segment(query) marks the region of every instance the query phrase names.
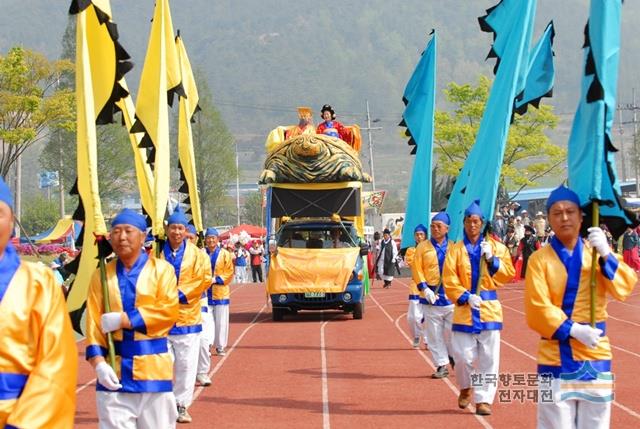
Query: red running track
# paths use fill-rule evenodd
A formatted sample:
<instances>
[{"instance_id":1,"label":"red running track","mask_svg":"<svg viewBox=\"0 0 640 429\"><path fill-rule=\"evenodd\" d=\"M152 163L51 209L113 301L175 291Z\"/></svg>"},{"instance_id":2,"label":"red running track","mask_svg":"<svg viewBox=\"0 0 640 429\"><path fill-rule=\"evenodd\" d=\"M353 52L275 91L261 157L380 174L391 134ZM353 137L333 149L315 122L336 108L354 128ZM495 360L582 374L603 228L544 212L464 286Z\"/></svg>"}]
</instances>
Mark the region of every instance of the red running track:
<instances>
[{"instance_id":1,"label":"red running track","mask_svg":"<svg viewBox=\"0 0 640 429\"><path fill-rule=\"evenodd\" d=\"M490 428L535 427L535 404L522 396L534 387L500 385L492 416L483 418L457 408L457 387L454 373L442 381L428 378L433 371L430 352L411 348L406 319L408 289L406 279L396 279L390 289L382 289L378 281L367 299L364 320L353 320L351 316L335 312L305 312L285 318L284 322L272 322L263 287L256 285L232 286L230 339L227 357L212 357L212 387L196 388L196 399L190 410L194 421L189 425L178 425L187 428L264 428L285 427L308 428L371 428L440 427ZM632 335L640 325L640 289L625 303L610 302L608 332L614 347L615 401L612 408L612 427L640 427L640 398L633 378L640 361L640 337ZM523 315L522 282L504 287L499 294L504 310L505 325L502 335L500 371L513 377L525 377L536 372L537 335L527 328ZM78 385L78 405L75 427L97 427L93 370L84 360L83 345L80 341L79 352L82 360Z\"/></svg>"}]
</instances>

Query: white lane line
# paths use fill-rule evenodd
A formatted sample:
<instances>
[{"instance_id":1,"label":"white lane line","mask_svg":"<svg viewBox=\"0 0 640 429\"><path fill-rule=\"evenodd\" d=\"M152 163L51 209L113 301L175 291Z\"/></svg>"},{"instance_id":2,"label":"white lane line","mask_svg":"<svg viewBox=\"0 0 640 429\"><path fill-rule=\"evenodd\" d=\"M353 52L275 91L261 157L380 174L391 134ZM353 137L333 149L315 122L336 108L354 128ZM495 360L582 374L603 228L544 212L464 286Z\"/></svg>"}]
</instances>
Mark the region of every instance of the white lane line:
<instances>
[{"instance_id":1,"label":"white lane line","mask_svg":"<svg viewBox=\"0 0 640 429\"><path fill-rule=\"evenodd\" d=\"M320 335L321 361L322 387L322 399L323 407L322 405L323 415L323 429L330 429L329 399L328 383L327 364L326 352L325 343L325 328L329 321L325 321L321 324ZM324 320L324 313L322 316Z\"/></svg>"},{"instance_id":2,"label":"white lane line","mask_svg":"<svg viewBox=\"0 0 640 429\"><path fill-rule=\"evenodd\" d=\"M215 366L209 373L208 376L211 378L218 372L224 363L234 351L247 332L259 323L269 318L265 318L259 321L257 321L258 318L266 308L266 304L264 304L258 313L254 317L251 321L248 327L246 327L233 344L228 350L226 354ZM191 402L195 402L204 389L206 387L199 386L194 390L193 401Z\"/></svg>"},{"instance_id":3,"label":"white lane line","mask_svg":"<svg viewBox=\"0 0 640 429\"><path fill-rule=\"evenodd\" d=\"M613 401L612 404L636 418L640 419L640 415L631 409L627 407L616 401ZM523 351L520 350L508 343L503 340L501 341L515 349L519 351L537 363L537 359ZM518 310L508 306L503 305L504 308L507 308L513 311L524 315L524 312ZM621 348L612 346L613 347L629 353L634 354L634 353Z\"/></svg>"},{"instance_id":4,"label":"white lane line","mask_svg":"<svg viewBox=\"0 0 640 429\"><path fill-rule=\"evenodd\" d=\"M638 354L629 350L610 344L611 348L622 351L636 357L640 358L640 354Z\"/></svg>"},{"instance_id":5,"label":"white lane line","mask_svg":"<svg viewBox=\"0 0 640 429\"><path fill-rule=\"evenodd\" d=\"M369 296L374 302L394 325L401 334L407 340L408 344L412 344L412 340L399 325L399 320L405 317L406 313L399 316L395 321L380 304L370 292ZM418 349L416 351L425 361L432 370L435 370L435 367L424 351ZM442 380L458 398L460 391L454 386L448 378L443 378ZM493 427L481 416L479 416L474 413L473 415L484 428L490 429ZM469 412L473 412L472 407L468 408Z\"/></svg>"},{"instance_id":6,"label":"white lane line","mask_svg":"<svg viewBox=\"0 0 640 429\"><path fill-rule=\"evenodd\" d=\"M608 314L608 318L624 323L626 323L635 326L640 327L640 324L623 319L617 318L613 316L609 315Z\"/></svg>"}]
</instances>

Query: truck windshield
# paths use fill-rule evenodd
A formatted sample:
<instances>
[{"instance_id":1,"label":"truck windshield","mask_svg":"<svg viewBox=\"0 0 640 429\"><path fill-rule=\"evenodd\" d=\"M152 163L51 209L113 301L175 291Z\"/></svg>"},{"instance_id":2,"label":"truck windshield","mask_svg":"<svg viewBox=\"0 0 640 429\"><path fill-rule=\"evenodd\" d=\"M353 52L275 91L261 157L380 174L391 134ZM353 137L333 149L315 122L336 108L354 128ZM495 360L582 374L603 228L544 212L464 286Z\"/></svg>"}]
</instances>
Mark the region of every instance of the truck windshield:
<instances>
[{"instance_id":1,"label":"truck windshield","mask_svg":"<svg viewBox=\"0 0 640 429\"><path fill-rule=\"evenodd\" d=\"M356 247L359 241L354 229L349 225L342 226L338 225L316 225L312 226L296 226L292 228L285 227L281 233L278 242L278 247L295 248L313 248L320 249Z\"/></svg>"}]
</instances>

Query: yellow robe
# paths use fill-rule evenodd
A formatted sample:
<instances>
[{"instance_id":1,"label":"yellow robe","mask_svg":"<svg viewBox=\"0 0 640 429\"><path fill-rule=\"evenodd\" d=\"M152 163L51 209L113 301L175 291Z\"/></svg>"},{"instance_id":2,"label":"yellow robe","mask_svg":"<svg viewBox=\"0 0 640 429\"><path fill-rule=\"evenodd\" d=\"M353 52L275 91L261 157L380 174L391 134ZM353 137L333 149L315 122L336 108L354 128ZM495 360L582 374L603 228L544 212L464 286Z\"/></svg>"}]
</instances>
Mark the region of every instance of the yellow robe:
<instances>
[{"instance_id":1,"label":"yellow robe","mask_svg":"<svg viewBox=\"0 0 640 429\"><path fill-rule=\"evenodd\" d=\"M210 259L210 263L214 271L213 276L213 282L211 286L207 291L209 305L224 305L230 303L230 290L229 285L233 279L234 275L234 267L232 258L230 252L218 247L213 255L209 255Z\"/></svg>"},{"instance_id":2,"label":"yellow robe","mask_svg":"<svg viewBox=\"0 0 640 429\"><path fill-rule=\"evenodd\" d=\"M179 312L179 316L175 326L170 330L170 335L180 335L201 332L202 330L201 306L200 302L202 295L211 283L211 267L206 258L201 257L201 251L198 247L186 240L179 250L181 258L179 267L178 284L178 292L180 308ZM160 257L167 260L166 255L170 250L169 243L167 242Z\"/></svg>"},{"instance_id":3,"label":"yellow robe","mask_svg":"<svg viewBox=\"0 0 640 429\"><path fill-rule=\"evenodd\" d=\"M611 253L605 262L600 257L596 270L596 318L597 326L604 331L596 349L590 349L568 335L573 323L590 323L590 277L592 253L590 248L579 241L574 250L575 259L573 264L566 250L559 240L553 238L551 244L533 253L528 262L525 284L525 312L528 325L541 336L538 349L538 373L550 373L557 377L563 373L572 373L577 371L585 361L589 361L593 368L599 372L609 372L611 367L611 348L606 331L607 314L606 310L607 294L620 301L625 300L631 293L637 281L637 276L633 269L624 263L619 255ZM569 268L569 273L559 255L562 255Z\"/></svg>"},{"instance_id":4,"label":"yellow robe","mask_svg":"<svg viewBox=\"0 0 640 429\"><path fill-rule=\"evenodd\" d=\"M419 291L416 283L415 278L412 277L409 288L409 300L419 300L421 296L424 298L424 294ZM405 253L404 260L407 265L411 268L412 274L414 270L415 255L416 251L416 247L408 247Z\"/></svg>"},{"instance_id":5,"label":"yellow robe","mask_svg":"<svg viewBox=\"0 0 640 429\"><path fill-rule=\"evenodd\" d=\"M0 262L0 290L6 290L0 302L0 427L41 428L72 428L76 403L76 387L78 367L77 350L63 295L50 269L42 265L21 261L10 244Z\"/></svg>"},{"instance_id":6,"label":"yellow robe","mask_svg":"<svg viewBox=\"0 0 640 429\"><path fill-rule=\"evenodd\" d=\"M167 336L178 317L178 295L173 267L164 261L149 257L142 253L128 274L116 259L106 265L106 272L111 312L126 312L132 325L132 329L121 329L113 332L116 354L116 373L122 384L121 392L135 393L152 392L172 392L173 364L167 345ZM101 332L101 316L104 312L103 296L99 270L95 271L91 281L87 300L86 321L86 359L98 356L107 356L107 344L106 335ZM97 382L97 391L109 391L98 383Z\"/></svg>"},{"instance_id":7,"label":"yellow robe","mask_svg":"<svg viewBox=\"0 0 640 429\"><path fill-rule=\"evenodd\" d=\"M449 246L445 260L443 271L443 283L445 287L447 297L456 304L454 310L452 330L461 332L474 333L479 333L484 330L502 330L502 309L497 297L496 289L513 279L515 272L508 249L502 244L490 238L487 239L491 245L494 256L491 263L486 263L480 253L480 240L472 247L465 235L463 240ZM483 299L480 310L473 310L468 303L469 296L478 292ZM478 280L482 270L482 279ZM485 265L482 269L480 264Z\"/></svg>"},{"instance_id":8,"label":"yellow robe","mask_svg":"<svg viewBox=\"0 0 640 429\"><path fill-rule=\"evenodd\" d=\"M440 254L436 248L437 242L429 240L425 240L418 245L415 252L415 262L412 267L412 277L413 281L416 285L416 289L420 289L420 302L426 305L430 305L425 297L424 288L428 287L435 293L437 289L438 300L432 305L437 306L448 306L452 304L447 298L445 293L445 289L442 285L442 277L441 272L444 261L446 250L451 244L447 239L442 246L438 246Z\"/></svg>"}]
</instances>

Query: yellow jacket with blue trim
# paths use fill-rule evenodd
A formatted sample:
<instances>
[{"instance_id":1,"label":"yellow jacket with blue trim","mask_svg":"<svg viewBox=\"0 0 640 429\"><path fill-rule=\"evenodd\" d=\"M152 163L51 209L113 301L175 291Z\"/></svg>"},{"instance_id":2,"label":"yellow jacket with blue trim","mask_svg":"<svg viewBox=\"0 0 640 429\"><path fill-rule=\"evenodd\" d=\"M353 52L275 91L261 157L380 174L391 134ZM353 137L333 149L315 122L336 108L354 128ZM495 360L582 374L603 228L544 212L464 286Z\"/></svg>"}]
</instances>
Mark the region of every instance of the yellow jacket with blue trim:
<instances>
[{"instance_id":1,"label":"yellow jacket with blue trim","mask_svg":"<svg viewBox=\"0 0 640 429\"><path fill-rule=\"evenodd\" d=\"M606 308L608 295L619 301L624 301L631 293L637 281L637 276L633 269L624 263L619 255L612 253L604 260L600 257L596 270L596 326L604 331L596 349L591 349L569 336L572 323L590 324L590 278L592 254L591 249L579 239L571 255L555 236L549 245L533 253L528 262L525 284L525 312L528 325L541 336L538 349L538 373L551 373L556 377L564 373L576 373L587 360L597 372L608 372L611 368L611 350L606 325L607 313Z\"/></svg>"},{"instance_id":2,"label":"yellow jacket with blue trim","mask_svg":"<svg viewBox=\"0 0 640 429\"><path fill-rule=\"evenodd\" d=\"M131 323L132 329L121 329L113 332L116 355L116 372L122 384L121 392L135 393L152 392L172 392L173 364L167 343L167 336L178 318L178 294L173 267L164 261L142 254L127 273L122 264L115 260L105 265L111 312L126 312ZM107 344L106 335L101 332L101 317L104 307L102 288L99 270L95 271L91 281L87 300L86 321L86 358L90 359L96 356L107 357ZM109 391L98 383L97 382L97 391Z\"/></svg>"},{"instance_id":3,"label":"yellow jacket with blue trim","mask_svg":"<svg viewBox=\"0 0 640 429\"><path fill-rule=\"evenodd\" d=\"M160 257L173 265L177 280L180 309L178 320L169 335L179 335L202 332L201 306L200 301L203 294L211 283L211 267L199 248L185 239L174 255L168 242L166 242Z\"/></svg>"},{"instance_id":4,"label":"yellow jacket with blue trim","mask_svg":"<svg viewBox=\"0 0 640 429\"><path fill-rule=\"evenodd\" d=\"M415 263L412 267L412 277L417 289L420 291L420 302L425 305L444 306L453 305L447 298L442 282L442 271L449 243L448 239L445 239L442 244L438 244L435 240L430 239L422 242L417 246L416 250ZM438 297L435 303L431 304L426 300L424 290L427 288L431 289Z\"/></svg>"},{"instance_id":5,"label":"yellow jacket with blue trim","mask_svg":"<svg viewBox=\"0 0 640 429\"><path fill-rule=\"evenodd\" d=\"M230 252L219 247L212 253L208 253L211 267L213 268L213 282L207 291L208 301L209 305L226 305L230 303L230 290L229 286L234 276L234 267L232 257Z\"/></svg>"},{"instance_id":6,"label":"yellow jacket with blue trim","mask_svg":"<svg viewBox=\"0 0 640 429\"><path fill-rule=\"evenodd\" d=\"M50 269L42 265L21 261L12 245L8 245L0 263L0 427L41 428L72 428L76 404L76 387L78 367L77 350L63 295Z\"/></svg>"},{"instance_id":7,"label":"yellow jacket with blue trim","mask_svg":"<svg viewBox=\"0 0 640 429\"><path fill-rule=\"evenodd\" d=\"M515 272L509 252L504 245L490 238L486 239L491 245L493 257L489 263L480 255L480 244L485 238L481 237L473 246L465 235L463 240L449 246L445 260L442 279L445 287L447 297L456 304L454 308L452 330L461 332L474 333L479 333L485 330L502 330L502 308L498 300L497 289L513 279ZM480 310L472 309L468 303L469 295L478 293L483 300Z\"/></svg>"},{"instance_id":8,"label":"yellow jacket with blue trim","mask_svg":"<svg viewBox=\"0 0 640 429\"><path fill-rule=\"evenodd\" d=\"M414 267L416 247L408 247L405 253L404 260L405 264L410 267L413 273ZM420 299L420 292L418 289L414 278L412 278L410 282L409 289L409 300L416 300L416 301Z\"/></svg>"}]
</instances>

